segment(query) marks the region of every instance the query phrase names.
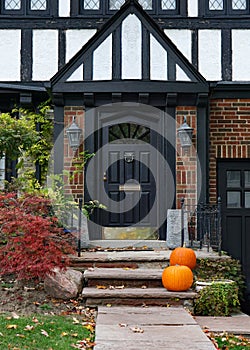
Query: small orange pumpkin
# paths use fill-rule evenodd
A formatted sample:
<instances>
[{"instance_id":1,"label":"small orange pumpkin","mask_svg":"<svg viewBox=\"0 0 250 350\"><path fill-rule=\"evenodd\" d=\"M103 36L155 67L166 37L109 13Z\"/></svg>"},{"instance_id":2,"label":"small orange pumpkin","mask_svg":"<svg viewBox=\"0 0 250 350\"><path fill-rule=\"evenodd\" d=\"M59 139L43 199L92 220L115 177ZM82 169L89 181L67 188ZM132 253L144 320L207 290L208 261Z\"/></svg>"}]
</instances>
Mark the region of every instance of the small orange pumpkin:
<instances>
[{"instance_id":1,"label":"small orange pumpkin","mask_svg":"<svg viewBox=\"0 0 250 350\"><path fill-rule=\"evenodd\" d=\"M196 255L194 251L190 248L182 247L177 247L171 252L170 259L170 265L183 265L188 266L191 270L195 268L196 264Z\"/></svg>"},{"instance_id":2,"label":"small orange pumpkin","mask_svg":"<svg viewBox=\"0 0 250 350\"><path fill-rule=\"evenodd\" d=\"M162 283L165 288L170 291L185 291L189 289L192 285L193 281L193 274L190 268L186 266L181 266L178 265L174 266L170 266L164 269L163 273L162 274Z\"/></svg>"}]
</instances>

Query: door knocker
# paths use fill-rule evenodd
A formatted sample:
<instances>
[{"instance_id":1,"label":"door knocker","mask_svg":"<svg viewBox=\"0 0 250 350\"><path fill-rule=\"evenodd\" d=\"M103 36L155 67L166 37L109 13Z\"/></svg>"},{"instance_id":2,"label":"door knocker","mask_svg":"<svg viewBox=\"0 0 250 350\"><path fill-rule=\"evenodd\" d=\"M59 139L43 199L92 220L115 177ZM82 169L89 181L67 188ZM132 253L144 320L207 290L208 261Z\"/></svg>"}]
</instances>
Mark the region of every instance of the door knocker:
<instances>
[{"instance_id":1,"label":"door knocker","mask_svg":"<svg viewBox=\"0 0 250 350\"><path fill-rule=\"evenodd\" d=\"M134 158L134 152L125 152L124 155L124 160L128 163L129 163L133 162Z\"/></svg>"}]
</instances>

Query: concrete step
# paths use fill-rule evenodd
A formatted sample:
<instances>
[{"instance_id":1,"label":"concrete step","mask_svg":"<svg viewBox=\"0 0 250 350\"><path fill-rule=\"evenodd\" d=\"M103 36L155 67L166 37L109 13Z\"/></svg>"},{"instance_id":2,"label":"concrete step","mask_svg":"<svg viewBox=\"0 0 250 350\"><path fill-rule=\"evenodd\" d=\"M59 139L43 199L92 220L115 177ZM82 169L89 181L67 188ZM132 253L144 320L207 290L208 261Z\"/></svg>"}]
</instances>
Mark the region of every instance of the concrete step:
<instances>
[{"instance_id":1,"label":"concrete step","mask_svg":"<svg viewBox=\"0 0 250 350\"><path fill-rule=\"evenodd\" d=\"M191 303L192 301L198 294L191 290L184 292L173 292L169 291L162 287L154 288L124 288L121 286L116 288L112 286L111 288L100 289L91 287L85 287L82 292L82 296L86 301L86 306L94 306L111 304L112 305L131 305L135 306L148 305L162 305L166 306L171 305L182 305L187 302Z\"/></svg>"},{"instance_id":2,"label":"concrete step","mask_svg":"<svg viewBox=\"0 0 250 350\"><path fill-rule=\"evenodd\" d=\"M90 287L95 287L98 285L107 286L105 287L114 286L119 286L123 285L125 287L136 287L140 288L144 286L149 287L162 287L161 277L163 269L144 269L140 268L136 269L106 268L95 268L89 269L84 271L84 277L86 284Z\"/></svg>"}]
</instances>

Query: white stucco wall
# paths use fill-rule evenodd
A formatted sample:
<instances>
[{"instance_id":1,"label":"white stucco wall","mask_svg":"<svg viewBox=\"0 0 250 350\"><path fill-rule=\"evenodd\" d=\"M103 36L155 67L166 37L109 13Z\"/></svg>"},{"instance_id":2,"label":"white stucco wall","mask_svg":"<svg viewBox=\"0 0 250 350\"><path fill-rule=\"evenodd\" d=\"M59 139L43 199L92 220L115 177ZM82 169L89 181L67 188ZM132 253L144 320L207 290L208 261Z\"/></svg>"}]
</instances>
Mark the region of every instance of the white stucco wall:
<instances>
[{"instance_id":1,"label":"white stucco wall","mask_svg":"<svg viewBox=\"0 0 250 350\"><path fill-rule=\"evenodd\" d=\"M94 51L93 56L93 80L111 80L112 78L112 34L110 34L102 44Z\"/></svg>"},{"instance_id":2,"label":"white stucco wall","mask_svg":"<svg viewBox=\"0 0 250 350\"><path fill-rule=\"evenodd\" d=\"M142 79L142 70L141 61L142 55L141 51L142 43L142 36L141 38L142 32L141 23L139 19L134 15L130 15L126 18L125 18L122 24L122 79Z\"/></svg>"},{"instance_id":3,"label":"white stucco wall","mask_svg":"<svg viewBox=\"0 0 250 350\"><path fill-rule=\"evenodd\" d=\"M250 79L250 40L249 42L250 34L250 30L232 30L232 79L236 81L249 81Z\"/></svg>"},{"instance_id":4,"label":"white stucco wall","mask_svg":"<svg viewBox=\"0 0 250 350\"><path fill-rule=\"evenodd\" d=\"M179 81L190 81L190 79L183 70L180 66L176 65L176 80Z\"/></svg>"},{"instance_id":5,"label":"white stucco wall","mask_svg":"<svg viewBox=\"0 0 250 350\"><path fill-rule=\"evenodd\" d=\"M70 15L70 0L58 0L59 12L59 16L62 17L69 17Z\"/></svg>"},{"instance_id":6,"label":"white stucco wall","mask_svg":"<svg viewBox=\"0 0 250 350\"><path fill-rule=\"evenodd\" d=\"M33 30L33 69L32 80L38 80L45 81L50 79L58 70L58 30Z\"/></svg>"},{"instance_id":7,"label":"white stucco wall","mask_svg":"<svg viewBox=\"0 0 250 350\"><path fill-rule=\"evenodd\" d=\"M207 80L216 81L221 81L221 30L199 30L198 34L199 38L198 40L199 52L199 71Z\"/></svg>"},{"instance_id":8,"label":"white stucco wall","mask_svg":"<svg viewBox=\"0 0 250 350\"><path fill-rule=\"evenodd\" d=\"M185 29L181 30L173 29L168 29L164 30L165 33L168 37L177 47L190 62L191 62L192 38L192 34L191 30L187 30Z\"/></svg>"},{"instance_id":9,"label":"white stucco wall","mask_svg":"<svg viewBox=\"0 0 250 350\"><path fill-rule=\"evenodd\" d=\"M0 30L0 81L20 81L20 62L21 58L20 54L21 46L21 30Z\"/></svg>"},{"instance_id":10,"label":"white stucco wall","mask_svg":"<svg viewBox=\"0 0 250 350\"><path fill-rule=\"evenodd\" d=\"M81 64L73 73L67 80L68 81L82 81L83 79L83 65Z\"/></svg>"},{"instance_id":11,"label":"white stucco wall","mask_svg":"<svg viewBox=\"0 0 250 350\"><path fill-rule=\"evenodd\" d=\"M66 33L66 62L67 62L83 47L96 32L96 29L84 29L76 30L72 29L74 30L67 30Z\"/></svg>"},{"instance_id":12,"label":"white stucco wall","mask_svg":"<svg viewBox=\"0 0 250 350\"><path fill-rule=\"evenodd\" d=\"M154 37L151 33L150 35L150 79L153 80L167 80L167 53L166 51Z\"/></svg>"},{"instance_id":13,"label":"white stucco wall","mask_svg":"<svg viewBox=\"0 0 250 350\"><path fill-rule=\"evenodd\" d=\"M188 5L188 16L191 17L197 17L198 15L198 0L188 0L187 7Z\"/></svg>"}]
</instances>

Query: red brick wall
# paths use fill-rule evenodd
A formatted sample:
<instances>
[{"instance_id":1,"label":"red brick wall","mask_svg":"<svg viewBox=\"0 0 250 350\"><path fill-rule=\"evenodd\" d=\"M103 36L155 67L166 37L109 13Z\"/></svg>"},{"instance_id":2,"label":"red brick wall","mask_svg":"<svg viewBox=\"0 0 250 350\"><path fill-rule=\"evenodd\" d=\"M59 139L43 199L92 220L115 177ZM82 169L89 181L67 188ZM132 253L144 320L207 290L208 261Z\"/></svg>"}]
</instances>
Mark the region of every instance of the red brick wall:
<instances>
[{"instance_id":1,"label":"red brick wall","mask_svg":"<svg viewBox=\"0 0 250 350\"><path fill-rule=\"evenodd\" d=\"M176 112L177 129L183 122L183 118L186 116L187 124L194 129L192 142L193 146L188 151L186 155L181 147L179 140L177 136L176 147L176 204L177 208L181 208L180 207L181 198L185 198L185 204L193 206L197 203L197 172L196 149L196 124L197 112L196 107L190 106L192 107L186 106L188 107L177 107Z\"/></svg>"},{"instance_id":2,"label":"red brick wall","mask_svg":"<svg viewBox=\"0 0 250 350\"><path fill-rule=\"evenodd\" d=\"M250 99L218 99L216 100L212 100L210 104L210 145L209 149L210 167L209 182L210 202L215 203L217 199L216 182L216 161L221 158L230 159L250 158Z\"/></svg>"},{"instance_id":3,"label":"red brick wall","mask_svg":"<svg viewBox=\"0 0 250 350\"><path fill-rule=\"evenodd\" d=\"M64 175L65 191L66 194L73 194L74 198L78 198L83 197L84 183L83 173L83 169L76 166L82 163L82 156L79 155L83 150L83 143L80 147L75 153L70 147L66 133L66 129L71 125L74 115L76 118L76 122L80 128L84 131L84 110L79 107L65 107L64 112L64 123L65 127L64 140L64 170L66 174Z\"/></svg>"}]
</instances>

